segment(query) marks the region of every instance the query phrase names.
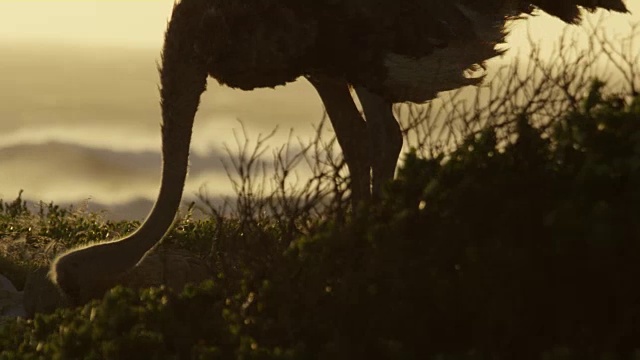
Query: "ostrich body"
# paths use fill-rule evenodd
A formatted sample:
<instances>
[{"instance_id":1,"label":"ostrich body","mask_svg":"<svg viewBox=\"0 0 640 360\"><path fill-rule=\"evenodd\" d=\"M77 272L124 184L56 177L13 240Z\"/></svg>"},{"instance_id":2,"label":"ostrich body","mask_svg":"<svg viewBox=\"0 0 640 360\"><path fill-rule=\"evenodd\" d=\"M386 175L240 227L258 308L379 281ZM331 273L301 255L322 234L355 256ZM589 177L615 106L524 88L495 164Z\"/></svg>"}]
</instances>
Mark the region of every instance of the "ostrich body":
<instances>
[{"instance_id":1,"label":"ostrich body","mask_svg":"<svg viewBox=\"0 0 640 360\"><path fill-rule=\"evenodd\" d=\"M308 0L257 0L249 3L235 0L183 0L175 6L165 37L161 67L162 149L163 160L161 185L157 200L149 216L137 231L122 239L75 249L59 256L52 265L51 278L77 304L99 296L140 261L161 240L172 224L180 202L187 172L191 132L200 97L205 90L207 75L223 84L245 90L283 85L303 75L315 87L323 102L336 133L352 178L352 196L356 203L366 203L372 192L378 194L384 182L392 179L402 143L399 126L392 112L391 103L404 101L423 102L433 98L440 92L478 83L481 79L464 76L467 69L482 65L485 60L500 54L494 47L505 40L504 21L530 12L535 6L567 22L576 23L579 19L578 5L592 11L598 7L621 12L627 11L621 0L540 0L529 2L514 0ZM351 84L363 106L365 121L357 110L350 92Z\"/></svg>"}]
</instances>

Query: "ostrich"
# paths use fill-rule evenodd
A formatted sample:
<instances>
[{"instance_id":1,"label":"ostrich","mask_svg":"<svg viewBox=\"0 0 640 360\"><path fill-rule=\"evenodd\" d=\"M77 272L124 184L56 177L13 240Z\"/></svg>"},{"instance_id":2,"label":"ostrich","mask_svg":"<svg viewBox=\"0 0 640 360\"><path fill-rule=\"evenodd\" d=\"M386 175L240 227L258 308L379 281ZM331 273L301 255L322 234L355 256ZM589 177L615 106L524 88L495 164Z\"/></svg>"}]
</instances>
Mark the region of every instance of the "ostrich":
<instances>
[{"instance_id":1,"label":"ostrich","mask_svg":"<svg viewBox=\"0 0 640 360\"><path fill-rule=\"evenodd\" d=\"M378 194L383 183L393 177L402 142L400 130L391 108L392 103L406 101L423 102L435 97L438 92L480 83L481 79L465 77L465 70L483 65L485 60L500 54L495 45L504 42L504 21L532 12L536 7L569 23L579 22L579 6L592 11L598 8L627 12L622 0L473 0L257 0L250 2L231 0L183 0L175 5L165 36L160 73L161 78L162 138L162 179L158 197L150 214L137 231L119 240L74 249L61 255L53 262L50 277L72 301L79 303L100 296L124 274L136 266L163 237L172 224L180 202L187 172L191 131L201 95L205 90L207 76L215 78L219 83L245 90L283 85L303 76L315 87L327 111L352 178L351 188L354 201L366 203L371 193ZM350 92L351 86L362 103L366 122L358 111Z\"/></svg>"}]
</instances>

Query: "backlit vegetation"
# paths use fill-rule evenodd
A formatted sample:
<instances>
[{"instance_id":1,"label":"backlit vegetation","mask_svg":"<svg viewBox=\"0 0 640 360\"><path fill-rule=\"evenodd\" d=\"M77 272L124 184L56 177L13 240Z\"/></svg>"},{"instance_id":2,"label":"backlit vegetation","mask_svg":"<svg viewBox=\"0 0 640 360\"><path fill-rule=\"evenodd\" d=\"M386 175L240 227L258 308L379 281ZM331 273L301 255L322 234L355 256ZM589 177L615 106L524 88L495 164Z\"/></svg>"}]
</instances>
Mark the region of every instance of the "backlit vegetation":
<instances>
[{"instance_id":1,"label":"backlit vegetation","mask_svg":"<svg viewBox=\"0 0 640 360\"><path fill-rule=\"evenodd\" d=\"M110 291L101 301L9 323L0 329L0 359L56 358L65 359L612 359L640 358L640 224L640 100L636 57L603 42L601 52L583 54L575 67L534 61L523 78L518 67L505 70L488 104L467 106L451 102L445 119L432 118L434 107L400 109L413 115L406 118L407 139L416 149L408 153L395 181L389 185L382 203L369 209L348 211L341 160L331 156L332 145L315 140L298 159L309 158L314 178L291 194L286 181L296 160L286 161L287 151L276 152L274 187L264 190L253 151L242 152L229 169L236 178L237 200L227 211L202 203L212 213L209 219L197 220L185 215L162 246L179 244L210 260L217 273L213 279L177 294L161 287L138 292L119 287ZM19 197L0 206L0 239L9 250L0 270L20 285L20 269L51 258L52 254L76 241L89 241L122 235L138 224L104 222L95 215L44 205L34 214ZM590 75L590 56L607 55L626 75L618 91Z\"/></svg>"}]
</instances>

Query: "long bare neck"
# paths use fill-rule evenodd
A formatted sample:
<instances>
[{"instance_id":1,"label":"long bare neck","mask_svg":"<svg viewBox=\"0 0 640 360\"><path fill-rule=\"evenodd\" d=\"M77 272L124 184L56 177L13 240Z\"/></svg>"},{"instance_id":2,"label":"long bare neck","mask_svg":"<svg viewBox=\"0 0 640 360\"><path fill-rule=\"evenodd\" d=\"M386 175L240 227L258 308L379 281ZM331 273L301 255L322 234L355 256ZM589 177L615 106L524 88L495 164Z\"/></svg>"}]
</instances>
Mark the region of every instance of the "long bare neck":
<instances>
[{"instance_id":1,"label":"long bare neck","mask_svg":"<svg viewBox=\"0 0 640 360\"><path fill-rule=\"evenodd\" d=\"M207 74L203 63L196 57L194 43L197 33L197 21L189 16L197 13L188 7L193 4L176 4L165 36L160 73L161 77L162 137L162 177L158 198L149 216L137 231L124 239L103 245L115 248L117 252L114 256L123 257L122 265L125 271L135 265L144 255L149 250L161 240L172 224L181 200L188 167L189 150L193 124L201 94L205 91Z\"/></svg>"},{"instance_id":2,"label":"long bare neck","mask_svg":"<svg viewBox=\"0 0 640 360\"><path fill-rule=\"evenodd\" d=\"M87 287L98 286L107 288L114 285L120 275L134 267L154 245L160 241L171 226L179 206L187 173L190 142L194 119L199 103L200 95L205 91L207 74L204 65L195 52L194 42L197 34L198 19L193 17L202 13L198 7L203 2L199 0L188 0L175 6L166 34L160 71L161 79L162 137L162 176L159 194L151 213L137 231L122 239L116 241L97 244L73 250L63 255L56 260L52 268L53 278L66 293L84 292Z\"/></svg>"}]
</instances>

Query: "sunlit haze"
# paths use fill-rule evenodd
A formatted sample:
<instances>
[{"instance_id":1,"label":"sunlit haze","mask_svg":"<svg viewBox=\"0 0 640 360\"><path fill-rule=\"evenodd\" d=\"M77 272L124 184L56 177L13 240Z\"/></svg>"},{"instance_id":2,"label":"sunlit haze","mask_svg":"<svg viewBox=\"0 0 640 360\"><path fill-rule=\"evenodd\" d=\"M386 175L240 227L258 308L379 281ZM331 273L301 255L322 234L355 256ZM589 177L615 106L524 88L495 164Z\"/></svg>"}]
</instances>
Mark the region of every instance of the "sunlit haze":
<instances>
[{"instance_id":1,"label":"sunlit haze","mask_svg":"<svg viewBox=\"0 0 640 360\"><path fill-rule=\"evenodd\" d=\"M160 146L157 63L167 21L170 15L174 0L85 0L67 1L45 0L0 0L0 153L0 199L13 199L22 188L27 198L38 200L75 203L87 199L119 209L131 209L127 202L145 200L140 207L115 217L142 217L156 195L160 170ZM313 132L312 125L322 118L322 106L315 91L303 80L277 89L244 92L223 87L210 80L209 90L203 97L194 132L192 164L186 194L191 195L205 182L213 194L230 194L230 186L219 158L224 156L224 144L234 145L233 129L239 129L238 119L242 120L253 138L280 125L275 145L285 143L290 128L296 128L296 134L305 137ZM531 30L534 40L550 49L565 25L558 20L545 15L514 24L508 40L510 50L504 58L492 60L492 66L510 61L520 54L527 54L527 29ZM627 4L633 15L609 14L603 24L612 38L629 32L629 23L640 21L640 1L628 0ZM603 13L587 17L593 24Z\"/></svg>"},{"instance_id":2,"label":"sunlit haze","mask_svg":"<svg viewBox=\"0 0 640 360\"><path fill-rule=\"evenodd\" d=\"M161 45L166 22L170 15L174 1L169 0L5 0L0 0L0 27L1 41L19 41L30 40L102 45L157 47ZM559 30L564 26L560 21L541 15L531 25L536 28L545 28L542 37L557 36ZM613 31L625 29L625 18L617 15L606 26ZM628 1L627 6L637 19L640 5L637 1ZM510 40L517 43L522 40L514 38Z\"/></svg>"},{"instance_id":3,"label":"sunlit haze","mask_svg":"<svg viewBox=\"0 0 640 360\"><path fill-rule=\"evenodd\" d=\"M173 1L161 0L68 0L64 1L48 0L0 0L0 32L2 41L23 41L28 40L100 45L159 47L162 41L163 33L173 5Z\"/></svg>"}]
</instances>

